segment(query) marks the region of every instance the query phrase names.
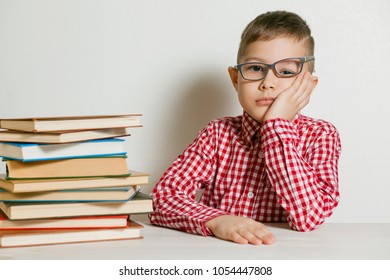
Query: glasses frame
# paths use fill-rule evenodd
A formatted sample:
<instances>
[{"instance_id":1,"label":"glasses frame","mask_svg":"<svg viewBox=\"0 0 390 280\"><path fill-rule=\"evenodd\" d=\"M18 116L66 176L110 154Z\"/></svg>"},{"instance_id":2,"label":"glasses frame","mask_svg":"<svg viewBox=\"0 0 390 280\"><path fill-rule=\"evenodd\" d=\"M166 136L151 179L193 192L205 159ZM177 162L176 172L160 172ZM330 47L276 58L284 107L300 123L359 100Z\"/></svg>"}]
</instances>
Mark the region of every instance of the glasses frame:
<instances>
[{"instance_id":1,"label":"glasses frame","mask_svg":"<svg viewBox=\"0 0 390 280\"><path fill-rule=\"evenodd\" d=\"M239 71L241 76L244 80L253 81L258 81L263 79L267 76L269 69L273 69L273 70L277 77L286 78L294 77L298 75L302 72L304 64L305 63L309 61L315 60L315 56L306 56L302 57L295 57L287 58L274 62L276 63L270 64L259 62L250 62L239 64L234 66L234 70L235 69ZM299 59L301 64L300 63L301 66L300 71L292 75L286 77L279 74L275 67L276 64L282 61L289 60L291 59ZM258 65L258 64L265 65L266 67L265 73L264 77L257 79L249 79L245 78L243 73L242 72L242 66L249 65L249 64L253 64Z\"/></svg>"}]
</instances>

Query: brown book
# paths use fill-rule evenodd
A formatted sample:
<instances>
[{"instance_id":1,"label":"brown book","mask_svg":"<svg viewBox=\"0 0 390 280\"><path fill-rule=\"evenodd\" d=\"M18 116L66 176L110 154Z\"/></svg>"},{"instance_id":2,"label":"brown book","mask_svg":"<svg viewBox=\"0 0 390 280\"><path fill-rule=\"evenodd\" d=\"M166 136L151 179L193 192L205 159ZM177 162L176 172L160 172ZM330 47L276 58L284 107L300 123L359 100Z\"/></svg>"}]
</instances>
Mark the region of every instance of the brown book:
<instances>
[{"instance_id":1,"label":"brown book","mask_svg":"<svg viewBox=\"0 0 390 280\"><path fill-rule=\"evenodd\" d=\"M128 169L126 157L98 157L94 158L79 158L60 160L37 161L29 162L24 162L16 160L7 160L5 161L7 169L7 179L21 179L54 178L68 178L106 176L128 176Z\"/></svg>"},{"instance_id":2,"label":"brown book","mask_svg":"<svg viewBox=\"0 0 390 280\"><path fill-rule=\"evenodd\" d=\"M6 129L31 132L65 131L80 130L87 130L111 128L122 127L134 127L141 126L140 118L142 114L125 114L121 115L106 115L84 116L73 116L51 117L26 118L4 119L0 119L0 127Z\"/></svg>"},{"instance_id":3,"label":"brown book","mask_svg":"<svg viewBox=\"0 0 390 280\"><path fill-rule=\"evenodd\" d=\"M89 216L98 215L136 214L145 213L149 213L153 211L153 206L151 197L145 194L139 192L129 200L120 202L116 201L110 202L48 202L0 202L0 208L7 217L12 220L27 219L49 218L62 217Z\"/></svg>"},{"instance_id":4,"label":"brown book","mask_svg":"<svg viewBox=\"0 0 390 280\"><path fill-rule=\"evenodd\" d=\"M55 244L76 243L83 242L106 241L136 239L142 238L141 233L142 225L131 220L125 228L103 229L89 229L67 230L54 230L18 231L0 231L0 247L16 247L25 246L48 245Z\"/></svg>"},{"instance_id":5,"label":"brown book","mask_svg":"<svg viewBox=\"0 0 390 280\"><path fill-rule=\"evenodd\" d=\"M77 131L55 132L50 132L46 133L42 132L24 132L18 131L4 130L0 131L0 142L13 142L36 143L40 143L55 144L77 142L100 139L129 136L129 134L125 128L110 128L108 129L86 130Z\"/></svg>"},{"instance_id":6,"label":"brown book","mask_svg":"<svg viewBox=\"0 0 390 280\"><path fill-rule=\"evenodd\" d=\"M13 193L26 193L48 191L65 190L69 190L91 188L114 187L140 185L145 185L149 183L149 174L137 171L129 170L130 176L122 177L102 177L80 178L56 179L11 180L6 180L6 174L0 174L0 188Z\"/></svg>"}]
</instances>

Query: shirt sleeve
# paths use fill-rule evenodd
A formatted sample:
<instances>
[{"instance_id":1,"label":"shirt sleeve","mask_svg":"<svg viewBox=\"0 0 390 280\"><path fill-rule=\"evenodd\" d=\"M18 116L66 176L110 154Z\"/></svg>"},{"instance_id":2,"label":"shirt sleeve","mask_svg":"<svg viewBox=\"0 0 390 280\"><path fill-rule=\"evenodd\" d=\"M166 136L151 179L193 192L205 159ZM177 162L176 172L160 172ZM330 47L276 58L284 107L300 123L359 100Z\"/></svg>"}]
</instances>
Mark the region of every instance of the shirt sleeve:
<instances>
[{"instance_id":1,"label":"shirt sleeve","mask_svg":"<svg viewBox=\"0 0 390 280\"><path fill-rule=\"evenodd\" d=\"M261 146L265 161L268 177L277 194L279 204L287 211L287 220L291 228L300 231L311 231L321 224L332 214L332 210L337 206L339 200L338 181L338 163L341 147L338 131L330 124L325 122L308 128L306 140L310 142L301 145L297 130L291 122L283 119L275 119L265 122L260 131L260 136L262 141Z\"/></svg>"},{"instance_id":2,"label":"shirt sleeve","mask_svg":"<svg viewBox=\"0 0 390 280\"><path fill-rule=\"evenodd\" d=\"M211 124L199 133L197 139L180 155L163 175L153 190L152 194L154 207L154 212L149 215L151 223L158 225L182 230L190 233L199 234L206 236L212 234L210 230L204 226L205 222L211 219L219 216L225 214L223 211L201 204L196 201L196 195L197 191L209 185L216 168L214 161L215 135Z\"/></svg>"}]
</instances>

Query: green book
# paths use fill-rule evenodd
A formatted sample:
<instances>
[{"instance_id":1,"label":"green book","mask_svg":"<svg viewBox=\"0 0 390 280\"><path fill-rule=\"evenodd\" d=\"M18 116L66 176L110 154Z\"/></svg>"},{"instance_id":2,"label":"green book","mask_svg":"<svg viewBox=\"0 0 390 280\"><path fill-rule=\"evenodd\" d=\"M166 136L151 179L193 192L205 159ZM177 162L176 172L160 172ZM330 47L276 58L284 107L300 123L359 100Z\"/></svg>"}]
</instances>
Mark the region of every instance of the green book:
<instances>
[{"instance_id":1,"label":"green book","mask_svg":"<svg viewBox=\"0 0 390 280\"><path fill-rule=\"evenodd\" d=\"M11 202L39 202L62 201L73 202L90 201L88 202L97 201L124 201L129 199L137 193L140 189L140 186L126 186L122 187L112 187L94 188L66 190L50 191L40 192L18 193L13 193L0 189L0 201Z\"/></svg>"}]
</instances>

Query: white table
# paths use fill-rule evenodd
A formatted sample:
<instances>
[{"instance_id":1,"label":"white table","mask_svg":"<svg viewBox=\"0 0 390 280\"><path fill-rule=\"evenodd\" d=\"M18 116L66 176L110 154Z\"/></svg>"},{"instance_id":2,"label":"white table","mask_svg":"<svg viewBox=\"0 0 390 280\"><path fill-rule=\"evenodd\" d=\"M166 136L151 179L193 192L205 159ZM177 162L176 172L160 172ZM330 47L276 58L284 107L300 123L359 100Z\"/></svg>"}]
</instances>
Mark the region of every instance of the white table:
<instances>
[{"instance_id":1,"label":"white table","mask_svg":"<svg viewBox=\"0 0 390 280\"><path fill-rule=\"evenodd\" d=\"M142 232L144 239L136 240L84 243L0 249L0 260L41 260L45 259L62 260L150 260L158 259L164 260L200 260L217 259L222 260L233 259L304 260L333 260L337 259L364 260L390 260L390 224L350 224L326 223L313 232L303 233L290 230L286 224L267 224L277 239L277 243L270 246L241 245L211 237L204 237L185 233L175 230L158 227L151 225L144 220Z\"/></svg>"}]
</instances>

